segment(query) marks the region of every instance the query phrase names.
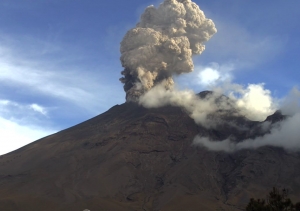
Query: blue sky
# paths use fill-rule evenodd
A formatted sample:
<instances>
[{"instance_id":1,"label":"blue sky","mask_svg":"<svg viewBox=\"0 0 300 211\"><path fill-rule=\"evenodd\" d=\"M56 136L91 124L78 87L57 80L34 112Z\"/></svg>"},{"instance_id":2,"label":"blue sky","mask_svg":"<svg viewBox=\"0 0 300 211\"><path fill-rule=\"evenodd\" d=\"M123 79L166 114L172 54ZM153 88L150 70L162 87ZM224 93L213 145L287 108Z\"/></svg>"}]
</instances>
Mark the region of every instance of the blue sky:
<instances>
[{"instance_id":1,"label":"blue sky","mask_svg":"<svg viewBox=\"0 0 300 211\"><path fill-rule=\"evenodd\" d=\"M0 0L0 154L6 153L47 135L74 125L102 113L114 105L125 102L125 94L119 80L122 69L119 59L119 45L127 30L134 27L145 7L152 4L158 5L161 1L139 0L122 1L74 0L45 0L41 1L25 0ZM264 83L266 89L271 90L273 98L283 98L294 86L299 87L300 79L298 72L300 65L300 23L300 4L299 0L281 1L242 1L238 0L216 1L195 1L204 12L207 17L213 20L218 31L206 45L206 49L203 54L194 58L195 72L175 78L181 88L188 88L198 92L207 88L216 78L220 80L229 78L232 82L246 85L260 83Z\"/></svg>"}]
</instances>

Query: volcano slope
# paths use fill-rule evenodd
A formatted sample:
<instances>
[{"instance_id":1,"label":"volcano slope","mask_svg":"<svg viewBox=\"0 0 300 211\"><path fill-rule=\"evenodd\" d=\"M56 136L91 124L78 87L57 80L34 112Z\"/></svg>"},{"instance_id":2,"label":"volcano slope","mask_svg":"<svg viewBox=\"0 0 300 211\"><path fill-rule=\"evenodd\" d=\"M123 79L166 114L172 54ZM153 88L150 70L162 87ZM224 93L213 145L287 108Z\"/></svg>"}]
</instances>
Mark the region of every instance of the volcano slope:
<instances>
[{"instance_id":1,"label":"volcano slope","mask_svg":"<svg viewBox=\"0 0 300 211\"><path fill-rule=\"evenodd\" d=\"M198 134L220 140L232 135L242 139L260 134L258 130L255 134L245 131L240 131L225 125L213 130L209 130L195 124L193 120L181 109L177 107L165 107L154 109L146 109L133 103L126 103L112 107L106 112L94 118L75 126L39 140L20 149L0 157L0 210L10 211L65 210L81 210L88 209L92 211L160 210L164 211L201 210L243 210L250 197L264 197L273 186L289 188L291 199L300 199L300 153L287 153L282 148L264 147L255 150L242 150L234 153L212 152L200 147L193 146L193 139ZM262 123L239 119L240 123L247 124L251 128L255 128ZM268 117L268 121L274 122L282 120L278 114Z\"/></svg>"}]
</instances>

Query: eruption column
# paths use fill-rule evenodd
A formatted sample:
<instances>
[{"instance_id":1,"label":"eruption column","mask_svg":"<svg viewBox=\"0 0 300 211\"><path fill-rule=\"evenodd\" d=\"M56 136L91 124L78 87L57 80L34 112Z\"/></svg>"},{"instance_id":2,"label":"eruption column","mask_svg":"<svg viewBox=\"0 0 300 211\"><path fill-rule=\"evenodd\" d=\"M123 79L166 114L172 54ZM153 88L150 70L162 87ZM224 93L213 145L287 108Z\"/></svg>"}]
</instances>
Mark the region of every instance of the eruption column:
<instances>
[{"instance_id":1,"label":"eruption column","mask_svg":"<svg viewBox=\"0 0 300 211\"><path fill-rule=\"evenodd\" d=\"M146 8L135 28L128 31L122 40L120 49L121 53L121 62L124 69L122 72L123 77L119 80L123 83L127 101L137 101L139 97L148 91L154 86L163 82L166 89L170 88L173 84L172 74L176 74L187 73L193 71L194 65L191 57L196 54L200 54L204 51L205 47L203 43L209 40L212 36L217 31L212 20L206 18L204 14L200 9L199 6L190 0L166 0L156 8L153 5Z\"/></svg>"}]
</instances>

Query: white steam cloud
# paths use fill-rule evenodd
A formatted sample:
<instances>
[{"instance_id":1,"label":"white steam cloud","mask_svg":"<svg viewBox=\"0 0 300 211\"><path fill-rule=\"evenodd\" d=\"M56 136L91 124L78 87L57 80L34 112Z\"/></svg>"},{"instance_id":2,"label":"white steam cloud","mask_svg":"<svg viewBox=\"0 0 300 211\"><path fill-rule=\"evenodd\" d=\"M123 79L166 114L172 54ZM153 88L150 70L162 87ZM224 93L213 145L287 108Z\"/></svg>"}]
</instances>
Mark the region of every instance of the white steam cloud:
<instances>
[{"instance_id":1,"label":"white steam cloud","mask_svg":"<svg viewBox=\"0 0 300 211\"><path fill-rule=\"evenodd\" d=\"M286 115L294 115L298 113L300 113L299 101L300 99L300 91L295 87L294 87L286 98L283 100L281 108L282 113Z\"/></svg>"},{"instance_id":2,"label":"white steam cloud","mask_svg":"<svg viewBox=\"0 0 300 211\"><path fill-rule=\"evenodd\" d=\"M252 139L240 140L240 142L234 142L228 139L221 141L212 141L205 137L201 137L197 136L194 140L194 144L203 146L213 151L219 151L232 152L243 149L254 149L265 146L272 146L281 147L290 151L300 150L300 133L299 129L300 119L300 113L293 116L282 122L282 123L271 129L270 133L263 136Z\"/></svg>"},{"instance_id":3,"label":"white steam cloud","mask_svg":"<svg viewBox=\"0 0 300 211\"><path fill-rule=\"evenodd\" d=\"M205 47L203 43L209 40L212 36L217 31L213 22L205 17L204 13L200 10L199 6L190 0L166 0L157 8L151 6L147 7L136 27L128 31L121 43L121 62L124 69L121 73L125 76L120 79L124 86L127 101L137 101L140 96L148 91L153 87L163 81L167 89L173 85L172 75L176 74L187 73L193 71L194 67L191 55L200 54L204 51Z\"/></svg>"},{"instance_id":4,"label":"white steam cloud","mask_svg":"<svg viewBox=\"0 0 300 211\"><path fill-rule=\"evenodd\" d=\"M221 87L216 88L213 92L201 97L197 96L192 90L179 90L172 88L166 90L164 83L163 83L156 86L140 97L139 102L142 105L147 108L154 108L169 105L178 106L184 108L195 121L196 123L208 128L217 126L221 120L218 116L221 117L228 114L238 116L243 116L254 121L262 121L266 119L266 117L274 113L276 109L276 104L271 96L271 91L264 89L264 84L251 84L244 88L240 85L234 84L225 84ZM224 94L228 94L227 98ZM215 116L216 113L220 115Z\"/></svg>"},{"instance_id":5,"label":"white steam cloud","mask_svg":"<svg viewBox=\"0 0 300 211\"><path fill-rule=\"evenodd\" d=\"M264 84L249 84L247 88L245 90L242 86L238 85L233 86L233 89L229 91L229 97L235 101L237 108L239 108L239 113L249 119L255 121L262 121L266 119L266 117L274 113L277 107L275 102L271 95L270 91L266 89L264 89Z\"/></svg>"},{"instance_id":6,"label":"white steam cloud","mask_svg":"<svg viewBox=\"0 0 300 211\"><path fill-rule=\"evenodd\" d=\"M286 119L276 123L272 125L271 122L265 122L261 125L263 129L266 126L266 130L270 130L264 136L260 136L256 138L252 139L240 140L235 140L235 141L228 139L222 141L218 141L210 140L209 138L197 136L194 140L194 144L202 146L210 150L217 151L233 152L238 150L247 149L254 149L265 146L272 146L281 147L289 151L300 151L300 132L299 128L300 122L300 108L299 106L300 92L298 89L294 88L288 96L282 103L282 108L280 109L283 114L290 115Z\"/></svg>"}]
</instances>

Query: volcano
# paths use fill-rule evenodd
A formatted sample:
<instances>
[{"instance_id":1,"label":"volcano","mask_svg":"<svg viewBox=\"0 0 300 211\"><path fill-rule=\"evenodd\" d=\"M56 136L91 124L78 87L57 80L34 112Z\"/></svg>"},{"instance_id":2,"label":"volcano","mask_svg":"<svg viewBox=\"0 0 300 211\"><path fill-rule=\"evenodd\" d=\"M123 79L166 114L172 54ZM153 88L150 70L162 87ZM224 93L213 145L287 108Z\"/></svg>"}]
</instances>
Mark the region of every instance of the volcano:
<instances>
[{"instance_id":1,"label":"volcano","mask_svg":"<svg viewBox=\"0 0 300 211\"><path fill-rule=\"evenodd\" d=\"M158 108L147 109L135 103L128 102L121 105L116 105L104 113L78 125L41 139L6 155L0 156L0 210L10 211L61 210L81 210L88 209L92 211L102 210L121 211L142 211L223 210L243 210L251 197L264 197L273 186L282 187L289 189L291 199L300 199L300 154L296 152L287 152L280 148L268 146L252 150L247 149L231 153L209 151L205 148L193 145L193 140L196 135L209 137L217 141L222 140L230 136L235 136L237 141L262 135L259 129L260 122L255 122L237 116L226 117L240 124L248 126L249 130L241 130L228 124L223 124L211 130L196 124L182 108L169 106ZM285 118L277 112L265 120L273 124Z\"/></svg>"}]
</instances>

